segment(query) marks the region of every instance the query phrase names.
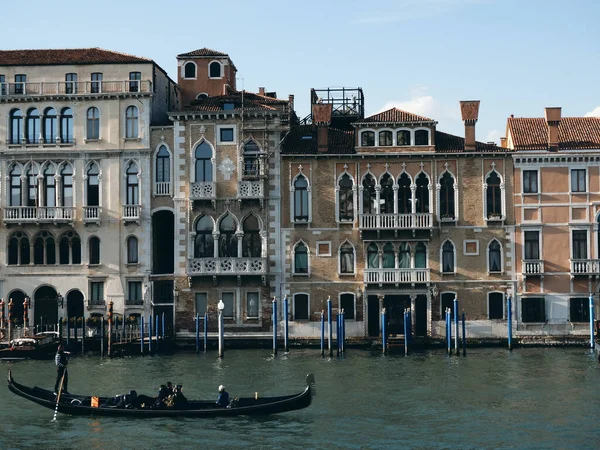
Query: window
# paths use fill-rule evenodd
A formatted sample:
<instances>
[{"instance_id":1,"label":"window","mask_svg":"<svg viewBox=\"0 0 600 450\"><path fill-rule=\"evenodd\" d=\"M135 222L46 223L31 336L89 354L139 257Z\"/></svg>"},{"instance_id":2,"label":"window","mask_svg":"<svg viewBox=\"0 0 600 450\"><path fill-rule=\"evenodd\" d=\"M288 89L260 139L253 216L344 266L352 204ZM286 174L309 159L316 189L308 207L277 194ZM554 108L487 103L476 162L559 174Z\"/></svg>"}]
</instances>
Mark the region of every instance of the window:
<instances>
[{"instance_id":1,"label":"window","mask_svg":"<svg viewBox=\"0 0 600 450\"><path fill-rule=\"evenodd\" d=\"M420 145L429 145L429 132L426 130L417 130L415 133L415 145L419 146Z\"/></svg>"},{"instance_id":2,"label":"window","mask_svg":"<svg viewBox=\"0 0 600 450\"><path fill-rule=\"evenodd\" d=\"M196 223L195 231L197 232L194 241L194 258L210 258L214 257L213 222L209 216L202 216Z\"/></svg>"},{"instance_id":3,"label":"window","mask_svg":"<svg viewBox=\"0 0 600 450\"><path fill-rule=\"evenodd\" d=\"M385 214L392 214L394 211L394 181L389 173L386 173L381 177L380 182L381 187L380 194L380 213Z\"/></svg>"},{"instance_id":4,"label":"window","mask_svg":"<svg viewBox=\"0 0 600 450\"><path fill-rule=\"evenodd\" d=\"M535 170L523 170L523 193L538 193L538 172Z\"/></svg>"},{"instance_id":5,"label":"window","mask_svg":"<svg viewBox=\"0 0 600 450\"><path fill-rule=\"evenodd\" d=\"M6 82L5 75L1 74L0 74L0 95L6 95L6 85L5 80Z\"/></svg>"},{"instance_id":6,"label":"window","mask_svg":"<svg viewBox=\"0 0 600 450\"><path fill-rule=\"evenodd\" d=\"M340 222L354 222L354 216L353 181L349 174L345 173L340 178L338 184L338 212Z\"/></svg>"},{"instance_id":7,"label":"window","mask_svg":"<svg viewBox=\"0 0 600 450\"><path fill-rule=\"evenodd\" d=\"M246 295L246 302L247 318L259 318L259 292L248 292Z\"/></svg>"},{"instance_id":8,"label":"window","mask_svg":"<svg viewBox=\"0 0 600 450\"><path fill-rule=\"evenodd\" d=\"M375 132L371 131L363 131L361 134L361 146L374 146L375 144Z\"/></svg>"},{"instance_id":9,"label":"window","mask_svg":"<svg viewBox=\"0 0 600 450\"><path fill-rule=\"evenodd\" d=\"M91 163L87 171L87 197L86 206L99 206L99 166L95 163Z\"/></svg>"},{"instance_id":10,"label":"window","mask_svg":"<svg viewBox=\"0 0 600 450\"><path fill-rule=\"evenodd\" d=\"M127 240L127 264L138 264L138 239L134 236L130 236Z\"/></svg>"},{"instance_id":11,"label":"window","mask_svg":"<svg viewBox=\"0 0 600 450\"><path fill-rule=\"evenodd\" d=\"M93 236L88 240L89 252L89 265L99 265L101 260L100 257L100 240L97 236Z\"/></svg>"},{"instance_id":12,"label":"window","mask_svg":"<svg viewBox=\"0 0 600 450\"><path fill-rule=\"evenodd\" d=\"M220 140L221 143L226 142L233 142L234 140L234 130L235 129L227 127L229 128L220 128L219 132Z\"/></svg>"},{"instance_id":13,"label":"window","mask_svg":"<svg viewBox=\"0 0 600 450\"><path fill-rule=\"evenodd\" d=\"M68 94L76 94L77 92L77 74L75 73L67 73L65 76L65 93Z\"/></svg>"},{"instance_id":14,"label":"window","mask_svg":"<svg viewBox=\"0 0 600 450\"><path fill-rule=\"evenodd\" d=\"M253 140L247 142L244 146L243 151L243 176L247 178L254 178L259 177L260 173L259 169L260 163L258 155L260 150L258 146Z\"/></svg>"},{"instance_id":15,"label":"window","mask_svg":"<svg viewBox=\"0 0 600 450\"><path fill-rule=\"evenodd\" d=\"M234 310L235 294L232 292L223 292L221 298L224 304L224 308L222 314L223 318L232 319L234 318Z\"/></svg>"},{"instance_id":16,"label":"window","mask_svg":"<svg viewBox=\"0 0 600 450\"><path fill-rule=\"evenodd\" d=\"M500 219L502 216L501 191L500 184L500 178L494 170L486 179L486 217L489 219Z\"/></svg>"},{"instance_id":17,"label":"window","mask_svg":"<svg viewBox=\"0 0 600 450\"><path fill-rule=\"evenodd\" d=\"M398 178L398 213L403 214L408 214L412 213L412 195L410 185L411 187L411 181L409 177L405 172Z\"/></svg>"},{"instance_id":18,"label":"window","mask_svg":"<svg viewBox=\"0 0 600 450\"><path fill-rule=\"evenodd\" d=\"M9 144L20 144L21 137L23 132L22 127L23 119L21 111L18 109L13 109L10 113L10 135Z\"/></svg>"},{"instance_id":19,"label":"window","mask_svg":"<svg viewBox=\"0 0 600 450\"><path fill-rule=\"evenodd\" d=\"M10 180L10 201L9 206L21 206L22 202L22 192L21 177L22 171L20 167L16 164L14 164L11 171L9 172Z\"/></svg>"},{"instance_id":20,"label":"window","mask_svg":"<svg viewBox=\"0 0 600 450\"><path fill-rule=\"evenodd\" d=\"M236 230L236 222L231 214L228 214L222 218L219 227L219 257L238 257L238 240L235 234Z\"/></svg>"},{"instance_id":21,"label":"window","mask_svg":"<svg viewBox=\"0 0 600 450\"><path fill-rule=\"evenodd\" d=\"M294 253L293 257L294 261L293 274L308 274L308 247L303 243L301 242L296 245L294 249Z\"/></svg>"},{"instance_id":22,"label":"window","mask_svg":"<svg viewBox=\"0 0 600 450\"><path fill-rule=\"evenodd\" d=\"M196 99L201 100L207 99L209 97L208 94L204 93L199 93L196 97Z\"/></svg>"},{"instance_id":23,"label":"window","mask_svg":"<svg viewBox=\"0 0 600 450\"><path fill-rule=\"evenodd\" d=\"M129 75L129 92L139 92L140 88L141 72L130 72Z\"/></svg>"},{"instance_id":24,"label":"window","mask_svg":"<svg viewBox=\"0 0 600 450\"><path fill-rule=\"evenodd\" d=\"M321 257L326 256L328 257L331 256L331 242L329 241L318 241L316 244L316 255Z\"/></svg>"},{"instance_id":25,"label":"window","mask_svg":"<svg viewBox=\"0 0 600 450\"><path fill-rule=\"evenodd\" d=\"M451 292L446 292L441 294L441 320L445 320L446 316L445 313L447 308L451 309L450 310L451 316L451 320L455 319L454 318L454 299L456 298L456 294Z\"/></svg>"},{"instance_id":26,"label":"window","mask_svg":"<svg viewBox=\"0 0 600 450\"><path fill-rule=\"evenodd\" d=\"M575 193L576 192L587 192L586 185L586 169L571 169L571 192Z\"/></svg>"},{"instance_id":27,"label":"window","mask_svg":"<svg viewBox=\"0 0 600 450\"><path fill-rule=\"evenodd\" d=\"M207 312L208 308L207 307L207 293L203 292L201 293L196 293L195 298L195 314L200 316L203 320L204 316L205 312Z\"/></svg>"},{"instance_id":28,"label":"window","mask_svg":"<svg viewBox=\"0 0 600 450\"><path fill-rule=\"evenodd\" d=\"M133 160L127 165L126 174L126 205L139 205L139 193L138 174L138 170L137 165Z\"/></svg>"},{"instance_id":29,"label":"window","mask_svg":"<svg viewBox=\"0 0 600 450\"><path fill-rule=\"evenodd\" d=\"M128 304L143 304L142 289L142 281L128 281Z\"/></svg>"},{"instance_id":30,"label":"window","mask_svg":"<svg viewBox=\"0 0 600 450\"><path fill-rule=\"evenodd\" d=\"M539 231L525 231L524 236L525 247L524 252L524 260L540 260L539 247Z\"/></svg>"},{"instance_id":31,"label":"window","mask_svg":"<svg viewBox=\"0 0 600 450\"><path fill-rule=\"evenodd\" d=\"M66 164L61 171L61 186L62 190L61 195L62 206L69 207L73 207L73 171L72 167L68 164Z\"/></svg>"},{"instance_id":32,"label":"window","mask_svg":"<svg viewBox=\"0 0 600 450\"><path fill-rule=\"evenodd\" d=\"M569 320L572 322L589 322L590 318L589 317L589 299L584 297L582 298L572 298L569 300L570 318Z\"/></svg>"},{"instance_id":33,"label":"window","mask_svg":"<svg viewBox=\"0 0 600 450\"><path fill-rule=\"evenodd\" d=\"M90 299L89 303L95 305L100 305L104 304L104 282L90 282Z\"/></svg>"},{"instance_id":34,"label":"window","mask_svg":"<svg viewBox=\"0 0 600 450\"><path fill-rule=\"evenodd\" d=\"M214 61L209 64L209 77L212 78L220 78L222 77L221 70L221 65L218 61Z\"/></svg>"},{"instance_id":35,"label":"window","mask_svg":"<svg viewBox=\"0 0 600 450\"><path fill-rule=\"evenodd\" d=\"M138 138L138 108L134 106L130 106L126 108L126 134L125 138L132 139Z\"/></svg>"},{"instance_id":36,"label":"window","mask_svg":"<svg viewBox=\"0 0 600 450\"><path fill-rule=\"evenodd\" d=\"M44 142L48 144L53 144L59 136L58 131L58 121L57 114L55 109L50 107L45 109L44 116Z\"/></svg>"},{"instance_id":37,"label":"window","mask_svg":"<svg viewBox=\"0 0 600 450\"><path fill-rule=\"evenodd\" d=\"M406 130L401 130L397 132L397 145L400 146L410 145L411 141L410 135L410 131Z\"/></svg>"},{"instance_id":38,"label":"window","mask_svg":"<svg viewBox=\"0 0 600 450\"><path fill-rule=\"evenodd\" d=\"M44 198L45 206L50 207L56 207L56 188L55 169L53 165L48 165L43 173L44 191Z\"/></svg>"},{"instance_id":39,"label":"window","mask_svg":"<svg viewBox=\"0 0 600 450\"><path fill-rule=\"evenodd\" d=\"M212 157L212 150L209 144L205 142L203 142L196 147L195 154L195 182L212 182L213 178L213 168L211 159Z\"/></svg>"},{"instance_id":40,"label":"window","mask_svg":"<svg viewBox=\"0 0 600 450\"><path fill-rule=\"evenodd\" d=\"M402 242L399 247L398 254L398 268L403 269L407 269L411 268L411 249L410 245L406 242Z\"/></svg>"},{"instance_id":41,"label":"window","mask_svg":"<svg viewBox=\"0 0 600 450\"><path fill-rule=\"evenodd\" d=\"M371 242L367 248L367 264L368 268L379 268L380 265L379 260L379 250L376 244Z\"/></svg>"},{"instance_id":42,"label":"window","mask_svg":"<svg viewBox=\"0 0 600 450\"><path fill-rule=\"evenodd\" d=\"M26 206L37 206L38 202L38 170L37 166L32 164L27 171L27 185Z\"/></svg>"},{"instance_id":43,"label":"window","mask_svg":"<svg viewBox=\"0 0 600 450\"><path fill-rule=\"evenodd\" d=\"M355 320L355 295L351 293L345 293L340 295L340 309L344 311L344 318L347 320Z\"/></svg>"},{"instance_id":44,"label":"window","mask_svg":"<svg viewBox=\"0 0 600 450\"><path fill-rule=\"evenodd\" d=\"M488 320L500 319L504 319L504 294L499 292L489 292L488 295Z\"/></svg>"},{"instance_id":45,"label":"window","mask_svg":"<svg viewBox=\"0 0 600 450\"><path fill-rule=\"evenodd\" d=\"M383 267L388 269L395 268L395 252L394 245L390 242L386 242L383 248L382 261Z\"/></svg>"},{"instance_id":46,"label":"window","mask_svg":"<svg viewBox=\"0 0 600 450\"><path fill-rule=\"evenodd\" d=\"M8 255L8 265L26 265L30 264L30 243L29 238L24 232L17 231L9 238Z\"/></svg>"},{"instance_id":47,"label":"window","mask_svg":"<svg viewBox=\"0 0 600 450\"><path fill-rule=\"evenodd\" d=\"M522 313L522 320L524 323L531 322L546 322L545 305L545 299L542 297L525 297L521 299Z\"/></svg>"},{"instance_id":48,"label":"window","mask_svg":"<svg viewBox=\"0 0 600 450\"><path fill-rule=\"evenodd\" d=\"M99 139L100 121L100 114L99 109L95 107L92 107L87 110L86 135L87 140L95 140Z\"/></svg>"},{"instance_id":49,"label":"window","mask_svg":"<svg viewBox=\"0 0 600 450\"><path fill-rule=\"evenodd\" d=\"M71 108L64 108L61 113L61 143L73 143L73 114Z\"/></svg>"},{"instance_id":50,"label":"window","mask_svg":"<svg viewBox=\"0 0 600 450\"><path fill-rule=\"evenodd\" d=\"M51 265L56 264L56 251L54 238L48 231L41 231L34 240L34 264L39 265L45 265L43 264Z\"/></svg>"},{"instance_id":51,"label":"window","mask_svg":"<svg viewBox=\"0 0 600 450\"><path fill-rule=\"evenodd\" d=\"M223 110L227 111L227 110L231 111L235 109L235 104L231 102L226 102L224 103L223 104Z\"/></svg>"},{"instance_id":52,"label":"window","mask_svg":"<svg viewBox=\"0 0 600 450\"><path fill-rule=\"evenodd\" d=\"M102 86L103 74L101 73L92 73L91 76L91 93L101 93L102 91Z\"/></svg>"},{"instance_id":53,"label":"window","mask_svg":"<svg viewBox=\"0 0 600 450\"><path fill-rule=\"evenodd\" d=\"M258 218L252 214L245 219L243 225L242 250L242 257L261 257L262 251L262 242L260 234L260 228Z\"/></svg>"},{"instance_id":54,"label":"window","mask_svg":"<svg viewBox=\"0 0 600 450\"><path fill-rule=\"evenodd\" d=\"M27 143L34 144L39 143L40 131L40 118L38 110L36 108L32 108L27 111L26 130L26 135Z\"/></svg>"},{"instance_id":55,"label":"window","mask_svg":"<svg viewBox=\"0 0 600 450\"><path fill-rule=\"evenodd\" d=\"M490 242L488 249L488 268L489 272L502 272L502 260L501 247L499 242L495 239Z\"/></svg>"},{"instance_id":56,"label":"window","mask_svg":"<svg viewBox=\"0 0 600 450\"><path fill-rule=\"evenodd\" d=\"M424 242L418 242L415 249L415 268L427 268L427 248Z\"/></svg>"},{"instance_id":57,"label":"window","mask_svg":"<svg viewBox=\"0 0 600 450\"><path fill-rule=\"evenodd\" d=\"M380 131L379 134L379 146L392 146L393 144L393 135L392 131Z\"/></svg>"},{"instance_id":58,"label":"window","mask_svg":"<svg viewBox=\"0 0 600 450\"><path fill-rule=\"evenodd\" d=\"M293 320L309 320L309 313L310 309L309 302L309 298L308 294L301 293L293 295L294 303L293 309L294 313Z\"/></svg>"},{"instance_id":59,"label":"window","mask_svg":"<svg viewBox=\"0 0 600 450\"><path fill-rule=\"evenodd\" d=\"M355 274L355 255L354 248L350 242L344 242L340 247L340 252L339 250L340 258L339 264L341 274Z\"/></svg>"},{"instance_id":60,"label":"window","mask_svg":"<svg viewBox=\"0 0 600 450\"><path fill-rule=\"evenodd\" d=\"M81 242L79 237L76 233L69 231L62 236L59 242L59 264L63 265L74 264L81 264Z\"/></svg>"},{"instance_id":61,"label":"window","mask_svg":"<svg viewBox=\"0 0 600 450\"><path fill-rule=\"evenodd\" d=\"M429 213L429 180L425 174L426 173L421 172L416 180L416 213Z\"/></svg>"},{"instance_id":62,"label":"window","mask_svg":"<svg viewBox=\"0 0 600 450\"><path fill-rule=\"evenodd\" d=\"M308 221L309 217L309 212L308 203L309 199L308 192L308 180L302 175L298 175L294 182L293 186L294 196L294 221Z\"/></svg>"},{"instance_id":63,"label":"window","mask_svg":"<svg viewBox=\"0 0 600 450\"><path fill-rule=\"evenodd\" d=\"M377 198L375 186L375 180L372 175L369 174L364 177L362 185L363 189L362 198L362 210L363 214L376 214L378 210L377 207Z\"/></svg>"},{"instance_id":64,"label":"window","mask_svg":"<svg viewBox=\"0 0 600 450\"><path fill-rule=\"evenodd\" d=\"M583 230L572 230L572 241L573 255L573 259L587 259L587 231Z\"/></svg>"},{"instance_id":65,"label":"window","mask_svg":"<svg viewBox=\"0 0 600 450\"><path fill-rule=\"evenodd\" d=\"M16 74L15 76L15 80L14 93L18 95L21 95L25 93L26 74Z\"/></svg>"},{"instance_id":66,"label":"window","mask_svg":"<svg viewBox=\"0 0 600 450\"><path fill-rule=\"evenodd\" d=\"M184 66L184 78L196 78L196 64L193 62L186 62Z\"/></svg>"},{"instance_id":67,"label":"window","mask_svg":"<svg viewBox=\"0 0 600 450\"><path fill-rule=\"evenodd\" d=\"M453 177L450 173L446 171L440 179L440 217L443 219L455 219L455 195L454 186L455 182Z\"/></svg>"},{"instance_id":68,"label":"window","mask_svg":"<svg viewBox=\"0 0 600 450\"><path fill-rule=\"evenodd\" d=\"M446 241L442 247L442 273L455 273L455 266L454 259L455 255L454 250L454 246L451 241Z\"/></svg>"},{"instance_id":69,"label":"window","mask_svg":"<svg viewBox=\"0 0 600 450\"><path fill-rule=\"evenodd\" d=\"M163 183L170 182L170 154L165 145L161 145L158 152L156 156L156 161L155 172L156 182Z\"/></svg>"}]
</instances>

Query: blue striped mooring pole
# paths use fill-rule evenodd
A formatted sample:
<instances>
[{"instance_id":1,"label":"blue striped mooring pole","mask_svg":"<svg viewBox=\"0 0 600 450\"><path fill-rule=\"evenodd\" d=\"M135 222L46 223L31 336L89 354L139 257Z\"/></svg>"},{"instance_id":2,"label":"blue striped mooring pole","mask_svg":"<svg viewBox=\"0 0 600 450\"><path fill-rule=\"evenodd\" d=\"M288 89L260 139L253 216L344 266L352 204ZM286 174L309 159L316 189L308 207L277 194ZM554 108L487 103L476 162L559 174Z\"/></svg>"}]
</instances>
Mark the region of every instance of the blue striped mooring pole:
<instances>
[{"instance_id":1,"label":"blue striped mooring pole","mask_svg":"<svg viewBox=\"0 0 600 450\"><path fill-rule=\"evenodd\" d=\"M324 312L322 309L321 314L321 356L324 357L324 348L325 327L324 316Z\"/></svg>"},{"instance_id":2,"label":"blue striped mooring pole","mask_svg":"<svg viewBox=\"0 0 600 450\"><path fill-rule=\"evenodd\" d=\"M284 351L287 352L289 351L289 339L288 306L288 298L287 293L284 298L283 304L284 314Z\"/></svg>"},{"instance_id":3,"label":"blue striped mooring pole","mask_svg":"<svg viewBox=\"0 0 600 450\"><path fill-rule=\"evenodd\" d=\"M204 330L204 334L203 349L206 354L207 350L208 332L208 312L206 311L204 315L204 325L203 323Z\"/></svg>"},{"instance_id":4,"label":"blue striped mooring pole","mask_svg":"<svg viewBox=\"0 0 600 450\"><path fill-rule=\"evenodd\" d=\"M507 325L508 345L508 349L512 351L512 299L510 293L507 297Z\"/></svg>"},{"instance_id":5,"label":"blue striped mooring pole","mask_svg":"<svg viewBox=\"0 0 600 450\"><path fill-rule=\"evenodd\" d=\"M338 313L336 316L336 350L338 357L340 353L340 315L338 311Z\"/></svg>"},{"instance_id":6,"label":"blue striped mooring pole","mask_svg":"<svg viewBox=\"0 0 600 450\"><path fill-rule=\"evenodd\" d=\"M152 352L152 317L150 314L148 321L148 338L149 336L148 351L150 355Z\"/></svg>"},{"instance_id":7,"label":"blue striped mooring pole","mask_svg":"<svg viewBox=\"0 0 600 450\"><path fill-rule=\"evenodd\" d=\"M453 302L454 312L455 336L454 338L455 340L455 353L458 357L459 353L459 323L458 304L458 300L456 296L455 297Z\"/></svg>"},{"instance_id":8,"label":"blue striped mooring pole","mask_svg":"<svg viewBox=\"0 0 600 450\"><path fill-rule=\"evenodd\" d=\"M341 311L341 333L342 337L341 352L344 353L345 351L345 312L343 308Z\"/></svg>"},{"instance_id":9,"label":"blue striped mooring pole","mask_svg":"<svg viewBox=\"0 0 600 450\"><path fill-rule=\"evenodd\" d=\"M382 307L381 316L381 320L382 340L382 344L383 354L385 354L387 350L387 335L386 314L386 309Z\"/></svg>"},{"instance_id":10,"label":"blue striped mooring pole","mask_svg":"<svg viewBox=\"0 0 600 450\"><path fill-rule=\"evenodd\" d=\"M328 350L330 358L333 354L332 343L332 331L333 333L332 324L332 302L330 296L329 296L327 300L327 312L328 318L327 316L328 324Z\"/></svg>"},{"instance_id":11,"label":"blue striped mooring pole","mask_svg":"<svg viewBox=\"0 0 600 450\"><path fill-rule=\"evenodd\" d=\"M590 325L590 348L594 349L595 346L594 343L594 298L592 293L590 293L589 300L589 309L590 309L589 313Z\"/></svg>"},{"instance_id":12,"label":"blue striped mooring pole","mask_svg":"<svg viewBox=\"0 0 600 450\"><path fill-rule=\"evenodd\" d=\"M273 332L273 354L277 356L277 302L276 297L273 297L272 304L272 310Z\"/></svg>"},{"instance_id":13,"label":"blue striped mooring pole","mask_svg":"<svg viewBox=\"0 0 600 450\"><path fill-rule=\"evenodd\" d=\"M452 340L451 316L451 309L447 307L446 312L446 316L447 338L447 351L449 355L452 354L451 342Z\"/></svg>"},{"instance_id":14,"label":"blue striped mooring pole","mask_svg":"<svg viewBox=\"0 0 600 450\"><path fill-rule=\"evenodd\" d=\"M196 353L199 353L199 316L200 315L196 314L195 319L195 331Z\"/></svg>"}]
</instances>

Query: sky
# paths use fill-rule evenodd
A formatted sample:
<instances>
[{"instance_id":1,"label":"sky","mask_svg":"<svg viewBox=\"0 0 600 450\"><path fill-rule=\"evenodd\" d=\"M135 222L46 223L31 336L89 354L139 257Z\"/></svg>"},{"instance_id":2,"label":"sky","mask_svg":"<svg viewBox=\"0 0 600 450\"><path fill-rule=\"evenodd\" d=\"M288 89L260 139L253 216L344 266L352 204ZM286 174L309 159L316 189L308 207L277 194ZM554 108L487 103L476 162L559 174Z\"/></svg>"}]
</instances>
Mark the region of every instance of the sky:
<instances>
[{"instance_id":1,"label":"sky","mask_svg":"<svg viewBox=\"0 0 600 450\"><path fill-rule=\"evenodd\" d=\"M591 115L600 116L600 1L594 0L366 0L306 0L302 1L244 0L215 1L211 0L104 0L100 2L80 2L70 8L45 0L28 0L25 14L22 5L11 1L2 7L4 17L20 17L16 20L4 20L0 29L1 49L27 49L99 47L153 59L176 81L176 55L205 47L228 54L238 69L237 87L256 92L261 85L286 100L293 93L298 117L305 117L310 111L310 88L362 87L365 98L366 116L394 107L437 120L437 130L464 136L459 107L459 100L481 100L476 140L498 142L505 133L507 117L542 117L545 106L561 106L563 117Z\"/></svg>"}]
</instances>

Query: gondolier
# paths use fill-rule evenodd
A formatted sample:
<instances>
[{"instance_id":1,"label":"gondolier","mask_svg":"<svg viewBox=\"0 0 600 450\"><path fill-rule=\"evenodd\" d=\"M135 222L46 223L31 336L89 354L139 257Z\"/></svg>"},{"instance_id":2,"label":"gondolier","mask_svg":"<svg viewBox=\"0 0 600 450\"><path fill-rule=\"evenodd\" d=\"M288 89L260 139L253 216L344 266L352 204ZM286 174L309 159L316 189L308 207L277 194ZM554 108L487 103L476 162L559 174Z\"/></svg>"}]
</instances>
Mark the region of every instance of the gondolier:
<instances>
[{"instance_id":1,"label":"gondolier","mask_svg":"<svg viewBox=\"0 0 600 450\"><path fill-rule=\"evenodd\" d=\"M55 363L57 367L57 376L54 389L54 394L57 395L61 385L61 381L64 375L64 379L62 382L62 391L68 394L68 372L67 368L69 352L64 351L64 348L62 344L59 344L57 350L55 357Z\"/></svg>"}]
</instances>

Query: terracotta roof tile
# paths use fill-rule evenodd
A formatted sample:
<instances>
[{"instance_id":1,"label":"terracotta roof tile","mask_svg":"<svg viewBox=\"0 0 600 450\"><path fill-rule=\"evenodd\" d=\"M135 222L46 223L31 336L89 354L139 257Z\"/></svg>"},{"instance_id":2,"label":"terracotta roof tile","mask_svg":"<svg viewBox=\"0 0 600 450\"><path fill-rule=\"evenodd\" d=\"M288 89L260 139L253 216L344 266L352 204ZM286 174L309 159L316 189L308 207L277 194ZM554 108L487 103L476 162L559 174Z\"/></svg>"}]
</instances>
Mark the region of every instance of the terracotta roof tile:
<instances>
[{"instance_id":1,"label":"terracotta roof tile","mask_svg":"<svg viewBox=\"0 0 600 450\"><path fill-rule=\"evenodd\" d=\"M196 50L185 53L184 53L177 55L178 59L180 57L192 57L196 56L203 57L209 57L213 56L222 57L226 57L230 56L225 53L220 52L207 48L202 48Z\"/></svg>"},{"instance_id":2,"label":"terracotta roof tile","mask_svg":"<svg viewBox=\"0 0 600 450\"><path fill-rule=\"evenodd\" d=\"M373 115L362 120L357 121L356 124L369 123L411 123L434 122L434 120L423 116L421 116L395 108L393 108L386 111Z\"/></svg>"},{"instance_id":3,"label":"terracotta roof tile","mask_svg":"<svg viewBox=\"0 0 600 450\"><path fill-rule=\"evenodd\" d=\"M238 110L242 108L242 91L237 91L230 89L227 95L215 96L192 101L189 107L184 108L184 111L224 111L224 103L234 103L233 111ZM258 94L243 91L243 102L244 110L277 110L284 106L288 105L288 100L284 100Z\"/></svg>"},{"instance_id":4,"label":"terracotta roof tile","mask_svg":"<svg viewBox=\"0 0 600 450\"><path fill-rule=\"evenodd\" d=\"M453 153L465 152L464 145L464 138L435 130L435 142L436 152ZM476 141L476 148L475 152L506 152L511 150L509 149L503 148L493 144Z\"/></svg>"},{"instance_id":5,"label":"terracotta roof tile","mask_svg":"<svg viewBox=\"0 0 600 450\"><path fill-rule=\"evenodd\" d=\"M314 125L301 125L292 127L282 143L281 150L281 154L318 154L317 127ZM354 131L345 131L329 127L328 138L328 150L326 154L352 154L356 153L354 147Z\"/></svg>"},{"instance_id":6,"label":"terracotta roof tile","mask_svg":"<svg viewBox=\"0 0 600 450\"><path fill-rule=\"evenodd\" d=\"M82 48L80 49L42 49L20 50L0 50L0 66L23 66L46 65L60 65L73 64L77 65L88 64L136 63L154 63L151 59L136 56L118 52L96 48Z\"/></svg>"},{"instance_id":7,"label":"terracotta roof tile","mask_svg":"<svg viewBox=\"0 0 600 450\"><path fill-rule=\"evenodd\" d=\"M600 117L563 117L558 128L559 149L600 149ZM514 118L510 117L508 121L507 127L512 137L513 146L515 150L543 150L548 148L548 127L545 118Z\"/></svg>"}]
</instances>

